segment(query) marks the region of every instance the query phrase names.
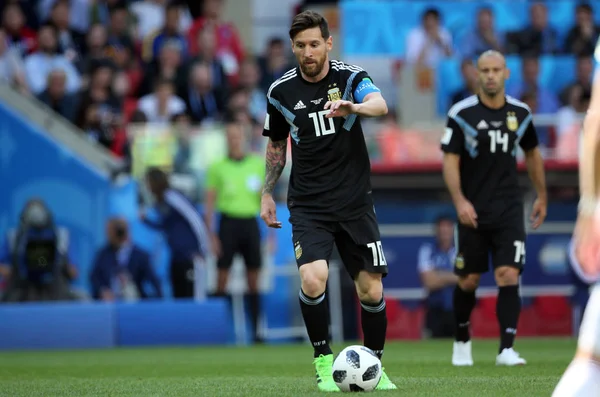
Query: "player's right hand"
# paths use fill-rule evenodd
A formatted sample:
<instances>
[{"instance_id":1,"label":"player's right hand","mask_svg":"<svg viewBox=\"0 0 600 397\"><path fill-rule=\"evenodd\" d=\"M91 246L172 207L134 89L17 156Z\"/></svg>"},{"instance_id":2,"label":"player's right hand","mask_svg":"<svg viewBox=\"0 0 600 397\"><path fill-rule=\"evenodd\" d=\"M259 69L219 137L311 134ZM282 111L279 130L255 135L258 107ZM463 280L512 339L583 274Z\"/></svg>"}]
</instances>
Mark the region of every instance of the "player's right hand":
<instances>
[{"instance_id":1,"label":"player's right hand","mask_svg":"<svg viewBox=\"0 0 600 397\"><path fill-rule=\"evenodd\" d=\"M272 195L268 194L264 194L261 199L261 210L260 217L264 220L268 227L275 228L281 228L283 223L277 221L276 214L276 205Z\"/></svg>"},{"instance_id":2,"label":"player's right hand","mask_svg":"<svg viewBox=\"0 0 600 397\"><path fill-rule=\"evenodd\" d=\"M600 278L600 226L598 216L579 214L577 220L572 243L573 245L571 253L574 257L571 261L576 271L581 271L583 277L586 281L597 280Z\"/></svg>"},{"instance_id":3,"label":"player's right hand","mask_svg":"<svg viewBox=\"0 0 600 397\"><path fill-rule=\"evenodd\" d=\"M477 214L471 202L466 199L464 199L458 203L457 202L456 208L458 216L460 223L468 227L477 228Z\"/></svg>"}]
</instances>

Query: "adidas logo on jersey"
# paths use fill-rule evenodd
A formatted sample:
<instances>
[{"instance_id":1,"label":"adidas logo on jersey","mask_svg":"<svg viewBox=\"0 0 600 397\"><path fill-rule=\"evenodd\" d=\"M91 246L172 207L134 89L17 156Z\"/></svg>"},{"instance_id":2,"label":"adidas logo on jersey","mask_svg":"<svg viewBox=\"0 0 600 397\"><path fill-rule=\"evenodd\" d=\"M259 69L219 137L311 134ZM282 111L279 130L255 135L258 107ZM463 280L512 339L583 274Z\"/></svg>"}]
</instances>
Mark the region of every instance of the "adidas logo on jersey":
<instances>
[{"instance_id":1,"label":"adidas logo on jersey","mask_svg":"<svg viewBox=\"0 0 600 397\"><path fill-rule=\"evenodd\" d=\"M489 127L489 126L485 120L481 120L477 125L477 129L488 129Z\"/></svg>"},{"instance_id":2,"label":"adidas logo on jersey","mask_svg":"<svg viewBox=\"0 0 600 397\"><path fill-rule=\"evenodd\" d=\"M294 110L297 110L306 108L306 107L302 101L301 100L294 106Z\"/></svg>"}]
</instances>

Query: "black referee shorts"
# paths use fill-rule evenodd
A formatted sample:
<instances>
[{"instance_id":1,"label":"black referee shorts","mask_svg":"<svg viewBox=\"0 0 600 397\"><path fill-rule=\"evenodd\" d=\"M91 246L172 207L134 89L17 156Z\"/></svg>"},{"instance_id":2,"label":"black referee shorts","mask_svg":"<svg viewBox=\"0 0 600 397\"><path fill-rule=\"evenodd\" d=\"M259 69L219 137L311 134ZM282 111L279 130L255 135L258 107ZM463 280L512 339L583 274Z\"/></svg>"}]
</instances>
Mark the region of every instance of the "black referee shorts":
<instances>
[{"instance_id":1,"label":"black referee shorts","mask_svg":"<svg viewBox=\"0 0 600 397\"><path fill-rule=\"evenodd\" d=\"M356 279L359 272L364 270L370 273L379 273L385 276L388 272L388 268L382 248L379 229L374 210L370 210L358 219L347 221L327 221L313 220L309 216L300 214L291 214L290 219L295 255L298 267L319 260L329 261L332 253L334 243L335 243L345 267L352 279Z\"/></svg>"},{"instance_id":2,"label":"black referee shorts","mask_svg":"<svg viewBox=\"0 0 600 397\"><path fill-rule=\"evenodd\" d=\"M240 254L244 260L245 266L249 269L259 269L262 264L261 239L259 225L256 218L238 218L221 215L220 219L219 236L222 254L217 263L218 269L229 269L232 265L235 254Z\"/></svg>"},{"instance_id":3,"label":"black referee shorts","mask_svg":"<svg viewBox=\"0 0 600 397\"><path fill-rule=\"evenodd\" d=\"M462 276L475 273L477 274L486 273L489 269L490 254L493 269L503 266L508 266L516 268L522 273L525 262L525 243L526 237L523 213L522 207L517 207L508 212L498 226L481 226L475 229L459 224L457 225L455 245L457 249L457 255L454 268L455 274Z\"/></svg>"}]
</instances>

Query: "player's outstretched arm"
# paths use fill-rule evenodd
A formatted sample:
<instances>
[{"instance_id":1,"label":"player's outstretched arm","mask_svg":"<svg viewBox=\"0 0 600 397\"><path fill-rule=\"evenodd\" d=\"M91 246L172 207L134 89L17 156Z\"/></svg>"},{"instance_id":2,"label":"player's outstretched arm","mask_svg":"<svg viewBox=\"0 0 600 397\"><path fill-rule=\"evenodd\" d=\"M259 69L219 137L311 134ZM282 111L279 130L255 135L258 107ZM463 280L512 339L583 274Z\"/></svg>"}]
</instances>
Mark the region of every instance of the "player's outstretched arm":
<instances>
[{"instance_id":1,"label":"player's outstretched arm","mask_svg":"<svg viewBox=\"0 0 600 397\"><path fill-rule=\"evenodd\" d=\"M547 194L543 159L541 153L537 147L525 152L525 160L529 176L536 191L537 197L533 206L533 210L531 216L532 226L535 230L542 224L545 219L547 210Z\"/></svg>"},{"instance_id":2,"label":"player's outstretched arm","mask_svg":"<svg viewBox=\"0 0 600 397\"><path fill-rule=\"evenodd\" d=\"M355 104L354 109L354 113L362 117L377 117L385 115L388 113L388 109L387 104L381 93L377 92L372 92L365 96L362 102Z\"/></svg>"}]
</instances>

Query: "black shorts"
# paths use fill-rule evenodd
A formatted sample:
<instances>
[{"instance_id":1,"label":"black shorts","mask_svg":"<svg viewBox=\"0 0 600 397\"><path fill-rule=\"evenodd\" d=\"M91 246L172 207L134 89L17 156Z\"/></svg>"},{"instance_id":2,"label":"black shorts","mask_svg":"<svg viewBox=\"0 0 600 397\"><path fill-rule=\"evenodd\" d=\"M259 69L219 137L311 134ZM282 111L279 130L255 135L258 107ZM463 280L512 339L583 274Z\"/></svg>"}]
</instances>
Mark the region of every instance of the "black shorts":
<instances>
[{"instance_id":1,"label":"black shorts","mask_svg":"<svg viewBox=\"0 0 600 397\"><path fill-rule=\"evenodd\" d=\"M248 269L257 269L261 267L262 263L261 241L259 225L256 218L237 218L221 215L219 230L219 237L221 244L221 255L218 259L217 266L220 269L229 269L232 265L235 254L240 254L243 258L245 265Z\"/></svg>"},{"instance_id":2,"label":"black shorts","mask_svg":"<svg viewBox=\"0 0 600 397\"><path fill-rule=\"evenodd\" d=\"M388 272L388 268L382 248L379 229L374 210L371 210L356 220L344 221L328 221L314 220L303 214L292 214L289 219L292 226L292 235L295 255L298 267L319 260L329 261L332 253L334 242L345 267L351 277L355 279L360 271L364 270L370 273L379 273L385 276Z\"/></svg>"},{"instance_id":3,"label":"black shorts","mask_svg":"<svg viewBox=\"0 0 600 397\"><path fill-rule=\"evenodd\" d=\"M512 216L508 217L499 227L487 226L474 229L461 224L457 225L455 245L457 249L457 256L455 262L454 271L458 276L476 273L480 274L488 271L490 255L493 268L495 269L501 266L508 266L516 268L521 272L525 263L525 244L526 236L523 215L522 211L514 211Z\"/></svg>"}]
</instances>

